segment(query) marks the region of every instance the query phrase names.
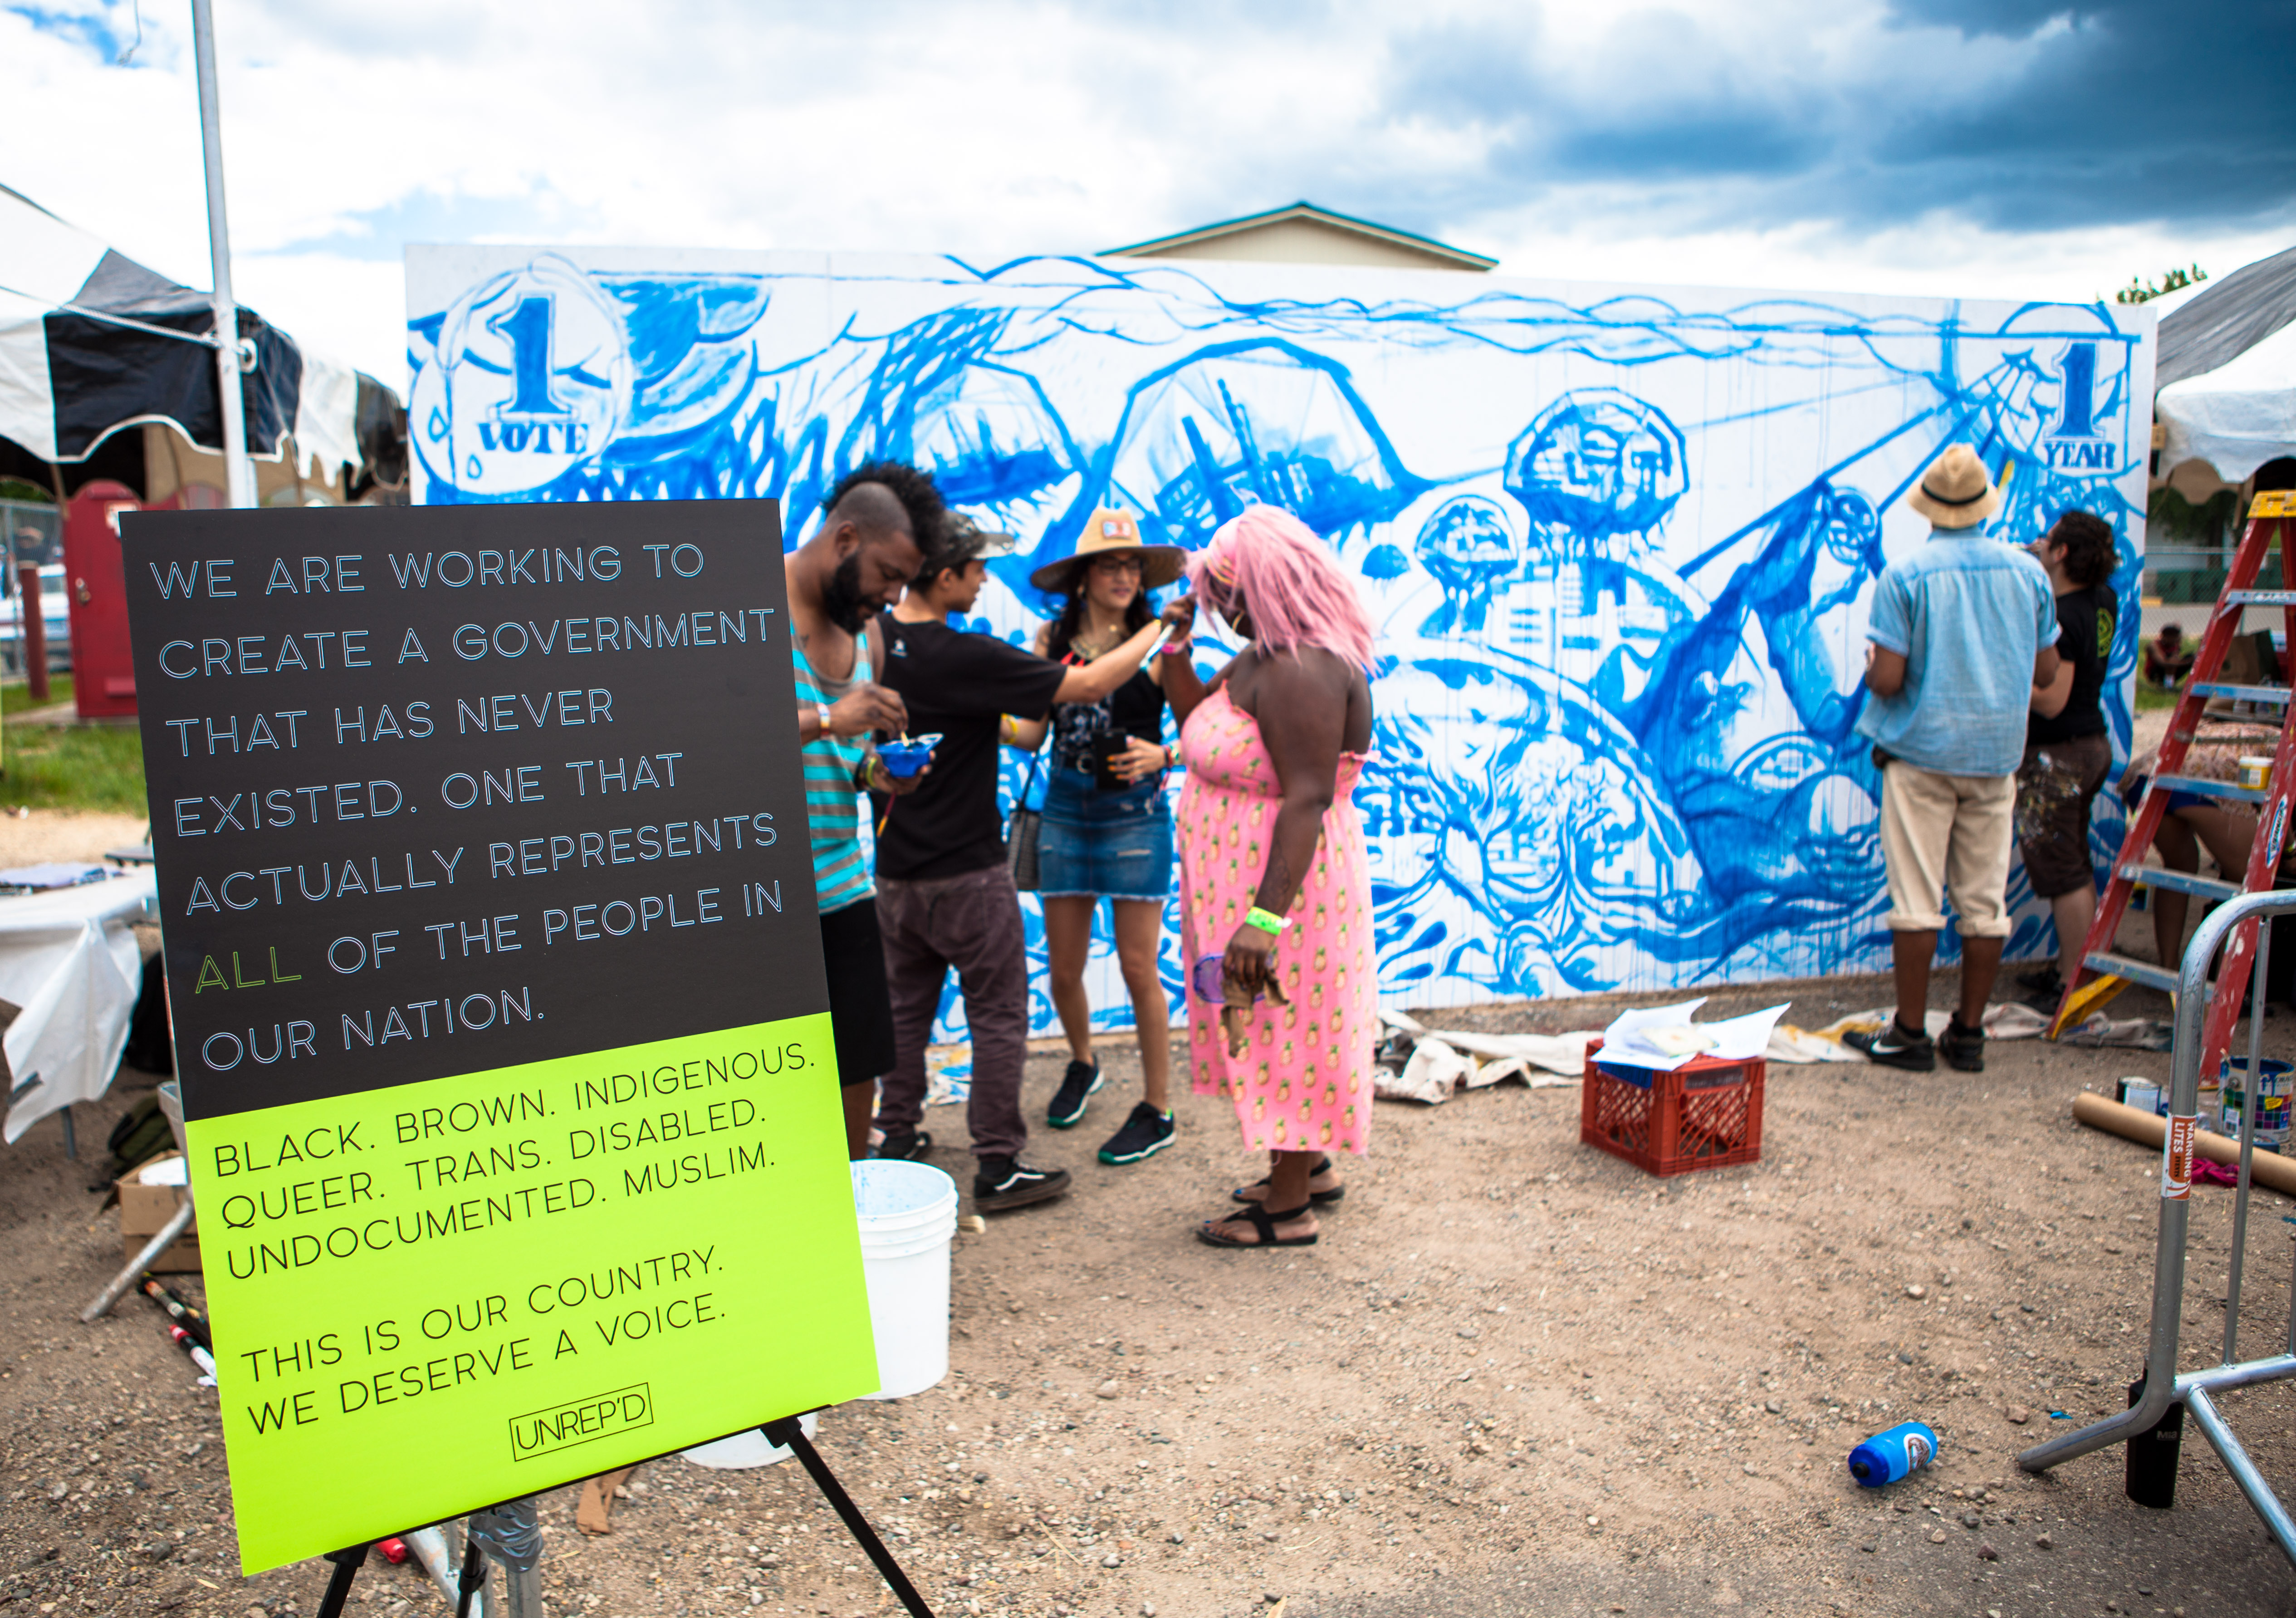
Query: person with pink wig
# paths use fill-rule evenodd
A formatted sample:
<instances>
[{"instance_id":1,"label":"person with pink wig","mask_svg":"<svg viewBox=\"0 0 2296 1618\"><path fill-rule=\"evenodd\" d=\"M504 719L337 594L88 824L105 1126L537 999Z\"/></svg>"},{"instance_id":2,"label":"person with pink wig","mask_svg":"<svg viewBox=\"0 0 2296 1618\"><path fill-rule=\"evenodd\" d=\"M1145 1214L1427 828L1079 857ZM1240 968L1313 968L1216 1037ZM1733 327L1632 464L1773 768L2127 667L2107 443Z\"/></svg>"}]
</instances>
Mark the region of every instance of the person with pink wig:
<instances>
[{"instance_id":1,"label":"person with pink wig","mask_svg":"<svg viewBox=\"0 0 2296 1618\"><path fill-rule=\"evenodd\" d=\"M1319 1239L1315 1209L1344 1195L1330 1154L1365 1152L1371 1111L1377 996L1369 871L1362 825L1350 799L1372 737L1373 624L1350 580L1316 535L1290 513L1259 505L1227 522L1189 563L1193 593L1250 642L1213 679L1181 728L1180 752L1187 774L1178 811L1184 959L1190 967L1188 1049L1193 1089L1232 1100L1247 1148L1271 1154L1269 1176L1231 1194L1242 1211L1201 1225L1198 1238L1220 1247L1301 1247Z\"/></svg>"}]
</instances>

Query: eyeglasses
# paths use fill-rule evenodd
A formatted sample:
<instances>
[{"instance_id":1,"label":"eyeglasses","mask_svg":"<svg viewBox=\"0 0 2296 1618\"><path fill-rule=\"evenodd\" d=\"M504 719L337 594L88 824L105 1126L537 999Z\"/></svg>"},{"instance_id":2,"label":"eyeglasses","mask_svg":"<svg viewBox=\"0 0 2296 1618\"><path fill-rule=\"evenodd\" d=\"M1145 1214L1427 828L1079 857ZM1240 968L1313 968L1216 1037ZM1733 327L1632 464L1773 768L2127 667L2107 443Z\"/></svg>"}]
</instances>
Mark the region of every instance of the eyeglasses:
<instances>
[{"instance_id":1,"label":"eyeglasses","mask_svg":"<svg viewBox=\"0 0 2296 1618\"><path fill-rule=\"evenodd\" d=\"M1097 557L1090 563L1094 569L1141 574L1144 570L1143 559L1136 554Z\"/></svg>"}]
</instances>

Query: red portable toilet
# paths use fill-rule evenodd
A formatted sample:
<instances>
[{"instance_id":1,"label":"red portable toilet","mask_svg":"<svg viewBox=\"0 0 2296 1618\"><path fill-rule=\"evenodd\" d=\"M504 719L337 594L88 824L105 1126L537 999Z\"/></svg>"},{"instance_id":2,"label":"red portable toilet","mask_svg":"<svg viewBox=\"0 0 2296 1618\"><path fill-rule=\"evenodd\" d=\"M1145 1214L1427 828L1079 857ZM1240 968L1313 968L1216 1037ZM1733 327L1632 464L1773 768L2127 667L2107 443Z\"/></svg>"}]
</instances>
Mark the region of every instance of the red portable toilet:
<instances>
[{"instance_id":1,"label":"red portable toilet","mask_svg":"<svg viewBox=\"0 0 2296 1618\"><path fill-rule=\"evenodd\" d=\"M95 480L83 487L67 505L62 541L72 649L76 712L83 719L135 717L137 708L125 597L123 564L118 518L122 511L220 509L228 504L223 492L201 484L187 484L168 497L147 506L127 487L112 480Z\"/></svg>"},{"instance_id":2,"label":"red portable toilet","mask_svg":"<svg viewBox=\"0 0 2296 1618\"><path fill-rule=\"evenodd\" d=\"M118 523L119 513L144 509L143 504L125 484L101 479L83 486L67 505L63 528L63 560L71 642L75 708L81 719L133 718L137 712L125 594L124 567Z\"/></svg>"}]
</instances>

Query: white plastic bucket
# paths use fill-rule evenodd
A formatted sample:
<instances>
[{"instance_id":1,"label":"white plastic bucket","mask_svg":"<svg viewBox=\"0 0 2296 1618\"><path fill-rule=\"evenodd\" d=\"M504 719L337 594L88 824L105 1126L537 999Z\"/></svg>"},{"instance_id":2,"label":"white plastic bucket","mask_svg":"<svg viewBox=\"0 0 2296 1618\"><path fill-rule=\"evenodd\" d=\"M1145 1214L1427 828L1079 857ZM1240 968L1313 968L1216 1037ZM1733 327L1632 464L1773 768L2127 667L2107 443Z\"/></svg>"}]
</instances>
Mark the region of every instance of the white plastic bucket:
<instances>
[{"instance_id":1,"label":"white plastic bucket","mask_svg":"<svg viewBox=\"0 0 2296 1618\"><path fill-rule=\"evenodd\" d=\"M953 1179L930 1165L898 1160L871 1160L851 1163L852 1182L881 1387L871 1398L895 1399L913 1395L938 1384L947 1374L951 1246L959 1197Z\"/></svg>"},{"instance_id":2,"label":"white plastic bucket","mask_svg":"<svg viewBox=\"0 0 2296 1618\"><path fill-rule=\"evenodd\" d=\"M683 1451L685 1459L711 1469L746 1469L775 1464L790 1458L791 1450L768 1441L759 1430L754 1428ZM816 1436L818 1417L809 1411L800 1417L801 1431L809 1441Z\"/></svg>"}]
</instances>

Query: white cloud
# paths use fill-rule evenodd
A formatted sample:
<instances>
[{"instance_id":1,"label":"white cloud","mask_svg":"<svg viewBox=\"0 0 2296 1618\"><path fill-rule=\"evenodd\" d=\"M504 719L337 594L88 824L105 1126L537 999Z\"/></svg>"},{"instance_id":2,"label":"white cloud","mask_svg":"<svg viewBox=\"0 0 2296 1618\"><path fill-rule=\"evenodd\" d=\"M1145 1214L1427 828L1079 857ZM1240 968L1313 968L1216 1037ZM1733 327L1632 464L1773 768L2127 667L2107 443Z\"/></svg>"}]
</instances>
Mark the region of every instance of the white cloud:
<instances>
[{"instance_id":1,"label":"white cloud","mask_svg":"<svg viewBox=\"0 0 2296 1618\"><path fill-rule=\"evenodd\" d=\"M1664 190L1622 185L1513 198L1483 175L1489 130L1388 111L1398 39L1432 22L1521 22L1521 6L1455 5L1398 15L1361 0L1283 10L1225 4L879 4L848 7L668 0L642 8L585 1L412 0L387 9L349 0L222 0L217 8L233 228L242 296L289 330L395 383L404 372L398 249L403 241L486 240L950 251L972 258L1091 250L1308 196L1347 211L1418 210L1395 221L1502 255L1505 273L1795 287L2082 298L2198 257L2217 273L2284 244L2260 231L2125 228L2036 235L1941 221L1854 234L1825 226L1669 234ZM196 105L181 8L150 6L134 69L118 69L51 12L0 12L0 57L12 64L2 180L167 275L205 286L207 258ZM1873 4L1768 6L1694 0L1681 24L1734 43L1704 70L1718 96L1755 85L1773 44L1793 59L1778 81L1869 74ZM1644 59L1606 21L1614 8L1556 8L1539 25L1578 81L1574 105L1628 112L1665 86L1604 84ZM2023 46L1924 29L1925 50L1972 73L2008 71ZM133 30L128 0L58 0L123 38Z\"/></svg>"}]
</instances>

